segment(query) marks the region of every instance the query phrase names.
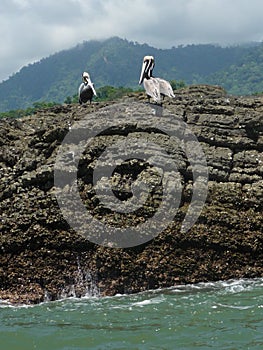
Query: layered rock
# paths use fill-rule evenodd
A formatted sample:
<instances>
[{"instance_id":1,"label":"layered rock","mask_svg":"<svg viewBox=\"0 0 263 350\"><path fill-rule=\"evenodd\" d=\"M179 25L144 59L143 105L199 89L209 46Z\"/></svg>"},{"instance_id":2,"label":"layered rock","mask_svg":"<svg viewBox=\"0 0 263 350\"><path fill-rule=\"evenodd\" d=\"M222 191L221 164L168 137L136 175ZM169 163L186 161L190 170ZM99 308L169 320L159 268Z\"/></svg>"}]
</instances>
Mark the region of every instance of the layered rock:
<instances>
[{"instance_id":1,"label":"layered rock","mask_svg":"<svg viewBox=\"0 0 263 350\"><path fill-rule=\"evenodd\" d=\"M0 298L16 302L30 303L72 295L80 296L86 293L108 295L119 293L131 293L154 288L173 286L177 284L233 278L250 278L262 276L263 246L262 228L263 162L263 97L239 97L227 96L221 88L208 86L193 86L176 92L176 99L164 101L163 108L146 104L144 93L131 95L121 101L80 106L75 105L55 107L21 119L0 119L1 168L0 201L1 220L0 225ZM181 196L178 209L171 223L153 238L139 245L122 247L109 246L109 239L100 232L95 232L92 223L86 229L87 234L74 229L64 217L57 199L58 192L70 199L74 183L68 174L77 170L78 190L82 202L94 218L114 227L138 225L153 218L162 202L163 191L159 169L165 164L164 174L176 175L174 179ZM193 167L185 149L179 145L178 139L184 142L189 130L196 136L205 155L209 177L207 185L208 192L204 206L200 202L200 214L195 224L187 232L181 229L193 198L194 188ZM141 139L150 142L154 156L147 161L138 157L122 160L111 175L110 190L99 197L94 186L93 175L99 158L105 150L110 149L101 165L101 171L123 155L111 146L125 142L141 145ZM144 187L139 187L139 193L144 199L141 209L122 213L107 208L114 194L120 203L132 202L134 186L138 181L147 185L144 198ZM76 129L78 141L73 138L66 146L71 150L58 160L59 148L69 134L73 136ZM89 132L97 136L78 156L78 146ZM175 140L169 133L170 122L179 124ZM68 204L71 217L77 216L79 210ZM176 169L169 167L169 156L176 163ZM102 121L110 116L113 127ZM54 169L60 180L54 186ZM194 153L195 143L189 152ZM198 188L207 184L201 181ZM108 181L101 185L110 186ZM205 177L205 171L198 178ZM150 185L152 190L146 193Z\"/></svg>"}]
</instances>

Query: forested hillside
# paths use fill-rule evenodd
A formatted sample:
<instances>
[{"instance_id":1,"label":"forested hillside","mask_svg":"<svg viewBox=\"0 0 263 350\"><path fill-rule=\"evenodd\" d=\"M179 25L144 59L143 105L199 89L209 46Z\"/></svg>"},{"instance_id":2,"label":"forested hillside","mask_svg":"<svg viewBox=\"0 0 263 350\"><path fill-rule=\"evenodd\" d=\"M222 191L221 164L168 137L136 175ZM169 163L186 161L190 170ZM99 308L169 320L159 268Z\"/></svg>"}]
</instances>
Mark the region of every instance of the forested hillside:
<instances>
[{"instance_id":1,"label":"forested hillside","mask_svg":"<svg viewBox=\"0 0 263 350\"><path fill-rule=\"evenodd\" d=\"M220 70L214 73L207 77L206 82L223 86L227 91L233 94L238 95L248 95L263 92L263 44L262 44L245 51L241 58L236 63L231 65L226 69Z\"/></svg>"},{"instance_id":2,"label":"forested hillside","mask_svg":"<svg viewBox=\"0 0 263 350\"><path fill-rule=\"evenodd\" d=\"M170 80L183 81L187 84L206 83L223 86L229 93L238 94L252 94L263 90L263 72L262 68L263 62L263 44L248 46L239 46L223 48L215 45L195 45L181 46L163 50L151 47L146 44L140 44L115 37L104 41L87 41L71 49L59 52L25 67L5 81L0 84L0 111L6 111L11 109L26 108L39 101L48 101L63 102L69 97L75 95L81 80L81 74L85 69L89 72L96 88L106 86L138 88L138 83L142 59L145 54L155 55L156 65L154 71L155 75Z\"/></svg>"}]
</instances>

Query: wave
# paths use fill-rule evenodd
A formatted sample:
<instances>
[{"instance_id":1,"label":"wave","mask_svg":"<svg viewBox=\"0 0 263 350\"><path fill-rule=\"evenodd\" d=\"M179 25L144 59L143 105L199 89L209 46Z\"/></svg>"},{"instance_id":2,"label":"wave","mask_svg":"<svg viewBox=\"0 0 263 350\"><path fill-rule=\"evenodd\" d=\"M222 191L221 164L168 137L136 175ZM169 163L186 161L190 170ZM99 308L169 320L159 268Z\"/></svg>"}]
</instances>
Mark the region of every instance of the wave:
<instances>
[{"instance_id":1,"label":"wave","mask_svg":"<svg viewBox=\"0 0 263 350\"><path fill-rule=\"evenodd\" d=\"M51 301L47 298L44 302L37 305L13 305L7 301L0 300L0 308L12 307L13 308L27 308L38 307L39 305L54 304L68 302L72 303L85 302L102 303L110 303L112 308L141 307L164 302L169 295L187 300L196 297L196 295L206 295L206 297L216 295L221 296L234 295L234 294L238 295L247 292L251 292L263 288L263 278L256 278L254 279L234 279L226 281L206 282L202 282L195 284L178 285L168 288L149 290L133 294L119 294L112 296L101 297L98 295L92 295L89 293L79 298L74 295L62 294L59 299L55 301ZM127 306L125 302L127 298ZM220 305L217 306L224 306L224 304Z\"/></svg>"}]
</instances>

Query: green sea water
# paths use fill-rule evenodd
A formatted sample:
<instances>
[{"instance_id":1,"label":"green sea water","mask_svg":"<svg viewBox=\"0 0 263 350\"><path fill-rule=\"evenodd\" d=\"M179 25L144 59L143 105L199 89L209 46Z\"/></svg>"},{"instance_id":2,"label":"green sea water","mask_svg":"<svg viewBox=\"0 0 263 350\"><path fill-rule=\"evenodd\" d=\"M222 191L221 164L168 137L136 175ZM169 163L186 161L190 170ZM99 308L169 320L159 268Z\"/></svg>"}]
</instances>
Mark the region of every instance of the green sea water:
<instances>
[{"instance_id":1,"label":"green sea water","mask_svg":"<svg viewBox=\"0 0 263 350\"><path fill-rule=\"evenodd\" d=\"M231 350L254 349L263 350L263 279L240 280L192 285L146 292L133 295L122 295L101 298L97 297L69 298L53 302L48 301L36 306L24 306L14 307L2 302L0 306L0 350L29 350L33 349L54 350L59 349L63 350L92 349L96 350L113 349L154 349L158 350L163 349L227 349Z\"/></svg>"}]
</instances>

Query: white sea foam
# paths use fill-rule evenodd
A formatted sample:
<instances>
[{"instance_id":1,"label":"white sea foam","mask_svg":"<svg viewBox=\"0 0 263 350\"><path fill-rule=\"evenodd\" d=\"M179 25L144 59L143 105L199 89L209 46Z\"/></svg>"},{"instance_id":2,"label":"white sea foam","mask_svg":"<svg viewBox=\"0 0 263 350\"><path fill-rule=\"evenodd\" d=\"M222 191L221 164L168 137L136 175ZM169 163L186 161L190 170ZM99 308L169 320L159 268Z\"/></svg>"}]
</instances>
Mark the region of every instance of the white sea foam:
<instances>
[{"instance_id":1,"label":"white sea foam","mask_svg":"<svg viewBox=\"0 0 263 350\"><path fill-rule=\"evenodd\" d=\"M177 296L182 300L192 301L198 303L196 296L200 294L206 293L207 297L212 296L216 293L218 295L229 295L252 291L263 286L263 278L233 280L202 283L175 286L170 288L160 289L146 291L131 295L127 294L120 294L110 297L101 297L97 285L97 281L95 281L88 279L88 282L79 277L82 276L82 270L81 273L78 277L78 281L66 289L62 290L57 300L87 301L88 300L96 302L98 299L104 302L108 300L112 304L110 308L121 308L138 306L141 307L153 304L157 304L165 301L166 295L172 295ZM26 307L33 307L37 305L13 305L7 301L0 301L0 308L13 307L17 308ZM78 286L78 282L84 288L85 292L81 297L77 296L75 290ZM54 303L50 298L48 293L47 293L43 304ZM124 302L127 297L130 301L127 304ZM111 301L115 301L113 305Z\"/></svg>"},{"instance_id":2,"label":"white sea foam","mask_svg":"<svg viewBox=\"0 0 263 350\"><path fill-rule=\"evenodd\" d=\"M251 309L255 307L255 305L244 306L240 305L234 305L224 304L218 303L218 304L214 306L219 307L228 308L232 309L243 310Z\"/></svg>"},{"instance_id":3,"label":"white sea foam","mask_svg":"<svg viewBox=\"0 0 263 350\"><path fill-rule=\"evenodd\" d=\"M164 300L164 298L162 297L156 297L158 298L147 299L140 301L132 303L130 306L137 306L142 307L147 305L158 304L163 302Z\"/></svg>"}]
</instances>

